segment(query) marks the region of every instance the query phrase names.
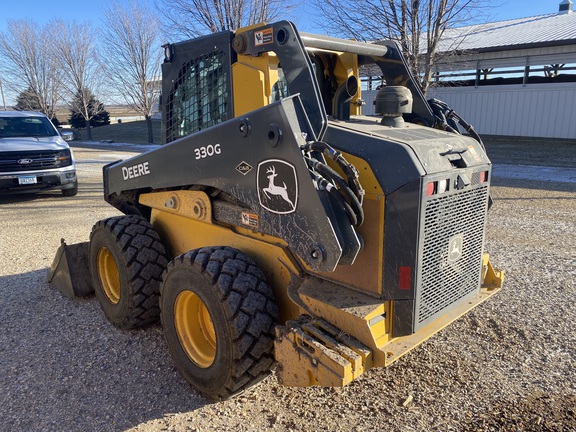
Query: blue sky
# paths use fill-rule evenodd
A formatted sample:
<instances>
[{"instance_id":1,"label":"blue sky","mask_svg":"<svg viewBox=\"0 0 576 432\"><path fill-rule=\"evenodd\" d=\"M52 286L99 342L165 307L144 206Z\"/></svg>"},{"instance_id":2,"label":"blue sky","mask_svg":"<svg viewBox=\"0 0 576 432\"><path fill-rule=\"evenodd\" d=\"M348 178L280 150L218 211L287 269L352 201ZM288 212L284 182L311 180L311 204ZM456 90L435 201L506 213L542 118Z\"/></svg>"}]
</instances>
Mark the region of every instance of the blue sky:
<instances>
[{"instance_id":1,"label":"blue sky","mask_svg":"<svg viewBox=\"0 0 576 432\"><path fill-rule=\"evenodd\" d=\"M111 0L94 0L90 1L64 0L47 1L43 0L0 0L0 32L5 32L8 20L23 19L29 19L42 25L53 19L59 18L69 21L83 22L90 21L99 27L102 16L102 10L109 4ZM561 0L509 0L500 5L502 0L482 0L488 4L492 3L495 5L490 7L490 16L484 21L496 21L533 16L557 12ZM323 29L316 26L310 17L315 17L314 9L303 0L300 7L289 16L281 18L292 20L300 31L315 33L324 33ZM15 96L4 87L5 94L8 104L13 104ZM155 0L139 0L140 3L147 3L153 6Z\"/></svg>"},{"instance_id":2,"label":"blue sky","mask_svg":"<svg viewBox=\"0 0 576 432\"><path fill-rule=\"evenodd\" d=\"M80 1L76 0L58 0L50 2L45 0L0 0L0 31L5 31L7 19L30 19L43 24L55 18L61 18L67 20L75 20L79 22L88 21L94 21L98 26L102 8L110 2L106 0ZM492 8L493 21L531 16L557 12L560 0L510 0ZM306 6L302 6L302 12L291 18L298 26L300 30L310 32L321 32L305 16L313 16L313 11L307 10ZM139 0L143 2L153 4L153 0ZM502 1L492 1L496 5Z\"/></svg>"}]
</instances>

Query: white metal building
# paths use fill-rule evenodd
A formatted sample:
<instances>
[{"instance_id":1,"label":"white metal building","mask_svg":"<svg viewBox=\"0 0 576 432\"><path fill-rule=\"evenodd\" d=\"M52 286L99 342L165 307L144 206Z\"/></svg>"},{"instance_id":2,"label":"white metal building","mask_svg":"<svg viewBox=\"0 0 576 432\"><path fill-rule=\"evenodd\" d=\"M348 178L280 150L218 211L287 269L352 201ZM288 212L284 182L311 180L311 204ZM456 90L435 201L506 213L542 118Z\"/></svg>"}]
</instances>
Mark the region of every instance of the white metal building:
<instances>
[{"instance_id":1,"label":"white metal building","mask_svg":"<svg viewBox=\"0 0 576 432\"><path fill-rule=\"evenodd\" d=\"M576 13L572 12L572 0L563 0L557 13L543 15L453 29L446 32L443 42L447 59L436 64L436 81L429 91L427 97L434 97L444 101L469 122L482 134L537 137L576 138ZM374 92L364 92L363 97L367 102L366 107L370 109Z\"/></svg>"}]
</instances>

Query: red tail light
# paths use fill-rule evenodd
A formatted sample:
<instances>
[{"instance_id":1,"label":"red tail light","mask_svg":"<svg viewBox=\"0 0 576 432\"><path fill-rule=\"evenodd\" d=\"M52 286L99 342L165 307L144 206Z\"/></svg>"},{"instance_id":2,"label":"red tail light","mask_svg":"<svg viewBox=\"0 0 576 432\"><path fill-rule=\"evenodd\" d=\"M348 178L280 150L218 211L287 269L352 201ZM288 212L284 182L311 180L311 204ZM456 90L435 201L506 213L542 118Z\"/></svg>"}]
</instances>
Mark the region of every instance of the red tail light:
<instances>
[{"instance_id":1,"label":"red tail light","mask_svg":"<svg viewBox=\"0 0 576 432\"><path fill-rule=\"evenodd\" d=\"M429 182L428 184L427 182L427 187L426 196L430 196L434 194L436 189L436 182Z\"/></svg>"},{"instance_id":2,"label":"red tail light","mask_svg":"<svg viewBox=\"0 0 576 432\"><path fill-rule=\"evenodd\" d=\"M409 290L411 287L411 267L409 266L401 266L400 265L398 275L399 273L399 281L398 283L399 289L404 290Z\"/></svg>"}]
</instances>

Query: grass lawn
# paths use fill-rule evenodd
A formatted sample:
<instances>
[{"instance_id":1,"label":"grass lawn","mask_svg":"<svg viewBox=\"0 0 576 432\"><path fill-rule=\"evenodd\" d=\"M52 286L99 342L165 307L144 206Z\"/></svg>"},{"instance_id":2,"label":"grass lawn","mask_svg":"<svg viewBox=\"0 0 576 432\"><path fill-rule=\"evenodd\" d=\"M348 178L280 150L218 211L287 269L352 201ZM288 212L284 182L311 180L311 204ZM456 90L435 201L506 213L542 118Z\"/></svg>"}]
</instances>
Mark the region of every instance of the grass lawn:
<instances>
[{"instance_id":1,"label":"grass lawn","mask_svg":"<svg viewBox=\"0 0 576 432\"><path fill-rule=\"evenodd\" d=\"M92 128L92 137L93 141L97 141L110 140L119 143L148 144L148 137L146 121L134 121L132 122L115 123L109 125ZM161 144L161 124L160 120L152 120L154 144ZM83 140L87 139L86 130L75 130L76 139Z\"/></svg>"}]
</instances>

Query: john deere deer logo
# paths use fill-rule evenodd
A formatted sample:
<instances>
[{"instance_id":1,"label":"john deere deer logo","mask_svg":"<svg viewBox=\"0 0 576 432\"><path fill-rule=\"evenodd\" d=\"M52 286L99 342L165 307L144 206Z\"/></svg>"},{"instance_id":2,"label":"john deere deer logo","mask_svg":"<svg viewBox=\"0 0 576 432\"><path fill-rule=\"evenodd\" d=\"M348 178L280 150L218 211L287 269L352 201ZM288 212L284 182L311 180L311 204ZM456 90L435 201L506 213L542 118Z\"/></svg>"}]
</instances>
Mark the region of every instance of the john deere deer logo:
<instances>
[{"instance_id":1,"label":"john deere deer logo","mask_svg":"<svg viewBox=\"0 0 576 432\"><path fill-rule=\"evenodd\" d=\"M295 168L290 164L281 160L274 159L261 162L258 167L257 184L259 199L261 206L273 213L282 214L288 214L294 212L297 206L298 192L297 178Z\"/></svg>"},{"instance_id":2,"label":"john deere deer logo","mask_svg":"<svg viewBox=\"0 0 576 432\"><path fill-rule=\"evenodd\" d=\"M459 260L462 255L463 251L463 234L459 234L454 236L449 240L448 255L448 262L455 262Z\"/></svg>"}]
</instances>

